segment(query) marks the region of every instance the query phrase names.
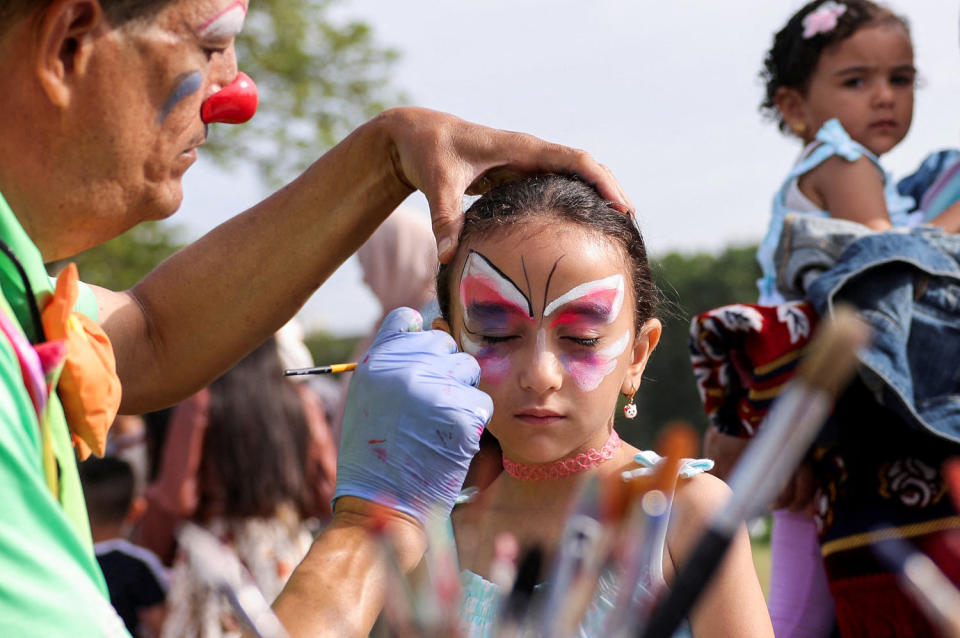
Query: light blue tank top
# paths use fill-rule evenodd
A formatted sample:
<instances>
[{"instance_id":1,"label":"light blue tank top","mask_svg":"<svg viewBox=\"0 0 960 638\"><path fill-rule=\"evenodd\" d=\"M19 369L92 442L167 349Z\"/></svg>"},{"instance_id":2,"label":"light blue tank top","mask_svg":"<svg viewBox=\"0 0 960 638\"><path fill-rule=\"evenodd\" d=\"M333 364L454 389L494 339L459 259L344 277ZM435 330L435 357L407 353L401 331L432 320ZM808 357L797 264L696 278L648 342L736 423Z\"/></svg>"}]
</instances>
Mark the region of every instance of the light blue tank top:
<instances>
[{"instance_id":1,"label":"light blue tank top","mask_svg":"<svg viewBox=\"0 0 960 638\"><path fill-rule=\"evenodd\" d=\"M829 212L821 210L811 211L791 210L786 203L788 190L793 182L831 157L838 156L852 163L862 156L868 157L880 173L884 183L884 193L888 212L893 226L904 226L914 224L920 219L909 212L916 206L913 198L900 195L895 184L883 170L877 157L847 134L836 118L826 121L816 135L817 146L807 155L801 158L793 168L773 200L772 217L766 234L757 252L757 258L762 270L762 278L758 280L759 304L780 304L785 300L776 287L775 251L782 232L785 215L792 213L829 217Z\"/></svg>"},{"instance_id":2,"label":"light blue tank top","mask_svg":"<svg viewBox=\"0 0 960 638\"><path fill-rule=\"evenodd\" d=\"M497 629L501 603L505 600L506 593L493 583L472 571L462 570L461 575L462 594L461 613L463 635L470 638L493 638ZM595 594L575 635L579 638L593 638L605 635L605 627L609 616L618 601L619 591L616 574L606 570L600 577ZM648 564L641 567L641 576L634 594L635 599L651 598L653 591L667 587L663 577L662 561L672 498L662 519L663 524L654 531L652 540L653 546ZM686 479L713 468L713 461L706 459L683 459L678 475ZM643 467L630 474L635 477L649 472L662 458L653 451L642 451L635 455L635 461ZM673 638L684 638L690 636L689 626L685 623ZM541 584L535 587L540 589L545 585ZM452 525L449 530L452 538Z\"/></svg>"}]
</instances>

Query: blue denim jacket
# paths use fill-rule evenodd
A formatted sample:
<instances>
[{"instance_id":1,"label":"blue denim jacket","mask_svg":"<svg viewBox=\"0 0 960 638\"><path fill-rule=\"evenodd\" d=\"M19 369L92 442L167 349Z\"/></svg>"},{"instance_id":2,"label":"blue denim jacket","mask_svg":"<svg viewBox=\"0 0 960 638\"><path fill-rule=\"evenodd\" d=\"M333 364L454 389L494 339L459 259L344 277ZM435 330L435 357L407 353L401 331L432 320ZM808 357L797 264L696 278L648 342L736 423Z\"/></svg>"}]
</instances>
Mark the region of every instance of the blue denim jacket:
<instances>
[{"instance_id":1,"label":"blue denim jacket","mask_svg":"<svg viewBox=\"0 0 960 638\"><path fill-rule=\"evenodd\" d=\"M860 353L860 376L879 401L899 413L908 423L955 442L960 442L960 235L945 233L937 227L923 226L880 232L856 232L844 221L809 217L790 219L778 250L778 271L814 274L834 259L834 265L818 276L796 277L821 316L831 314L838 301L853 304L874 329L874 343Z\"/></svg>"}]
</instances>

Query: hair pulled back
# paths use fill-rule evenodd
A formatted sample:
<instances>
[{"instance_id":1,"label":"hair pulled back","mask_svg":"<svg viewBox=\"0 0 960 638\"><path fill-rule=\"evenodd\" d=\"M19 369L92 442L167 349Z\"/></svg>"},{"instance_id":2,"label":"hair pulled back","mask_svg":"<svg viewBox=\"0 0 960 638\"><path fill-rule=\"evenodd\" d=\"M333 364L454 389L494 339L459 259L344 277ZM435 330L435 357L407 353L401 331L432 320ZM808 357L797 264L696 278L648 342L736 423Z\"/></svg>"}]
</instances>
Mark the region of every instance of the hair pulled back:
<instances>
[{"instance_id":1,"label":"hair pulled back","mask_svg":"<svg viewBox=\"0 0 960 638\"><path fill-rule=\"evenodd\" d=\"M823 51L845 40L863 27L886 23L899 24L909 33L909 26L907 20L886 8L867 0L833 0L846 9L839 17L835 28L808 38L803 37L803 19L821 7L828 0L814 0L801 8L774 37L773 45L766 55L760 76L765 84L765 96L760 106L760 112L777 122L780 130L786 132L788 128L775 104L776 93L781 87L792 88L805 93L810 79Z\"/></svg>"},{"instance_id":2,"label":"hair pulled back","mask_svg":"<svg viewBox=\"0 0 960 638\"><path fill-rule=\"evenodd\" d=\"M632 216L615 211L594 189L577 178L554 175L542 175L508 182L491 190L473 203L465 213L464 225L459 236L460 246L464 246L470 239L484 238L533 221L547 221L558 225L571 224L593 232L621 250L629 271L635 302L636 327L638 332L647 320L655 316L659 298L658 290L653 280L644 242ZM454 260L440 266L437 277L438 302L442 316L449 321L451 301L451 282Z\"/></svg>"}]
</instances>

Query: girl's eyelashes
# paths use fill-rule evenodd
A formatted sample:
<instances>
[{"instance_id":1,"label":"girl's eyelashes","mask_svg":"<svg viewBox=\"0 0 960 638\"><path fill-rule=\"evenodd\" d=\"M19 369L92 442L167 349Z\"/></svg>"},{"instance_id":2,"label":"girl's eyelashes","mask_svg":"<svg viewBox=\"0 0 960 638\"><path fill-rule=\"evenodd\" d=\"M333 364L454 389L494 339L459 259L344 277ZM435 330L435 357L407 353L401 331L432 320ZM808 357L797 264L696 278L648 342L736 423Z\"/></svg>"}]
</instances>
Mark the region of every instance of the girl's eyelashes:
<instances>
[{"instance_id":1,"label":"girl's eyelashes","mask_svg":"<svg viewBox=\"0 0 960 638\"><path fill-rule=\"evenodd\" d=\"M592 348L597 346L600 341L599 337L588 338L580 337L564 337L564 339L571 341L581 346Z\"/></svg>"},{"instance_id":2,"label":"girl's eyelashes","mask_svg":"<svg viewBox=\"0 0 960 638\"><path fill-rule=\"evenodd\" d=\"M480 335L480 340L484 343L490 345L504 343L511 340L519 338L516 336L510 336L512 335L504 336Z\"/></svg>"},{"instance_id":3,"label":"girl's eyelashes","mask_svg":"<svg viewBox=\"0 0 960 638\"><path fill-rule=\"evenodd\" d=\"M863 78L854 76L849 78L845 79L842 84L844 87L851 88L859 88L863 86L864 82Z\"/></svg>"}]
</instances>

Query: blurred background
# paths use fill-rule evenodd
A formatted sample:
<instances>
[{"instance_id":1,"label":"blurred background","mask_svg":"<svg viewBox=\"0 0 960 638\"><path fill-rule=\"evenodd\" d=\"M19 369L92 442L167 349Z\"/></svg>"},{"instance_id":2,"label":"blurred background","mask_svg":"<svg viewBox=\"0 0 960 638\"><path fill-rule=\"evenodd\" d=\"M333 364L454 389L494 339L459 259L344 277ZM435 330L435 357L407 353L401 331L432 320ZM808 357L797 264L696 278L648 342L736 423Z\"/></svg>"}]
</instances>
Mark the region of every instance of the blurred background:
<instances>
[{"instance_id":1,"label":"blurred background","mask_svg":"<svg viewBox=\"0 0 960 638\"><path fill-rule=\"evenodd\" d=\"M647 372L638 400L643 418L619 424L621 433L634 444L648 447L662 423L681 418L702 429L706 423L690 369L686 346L690 316L721 304L756 301L754 248L765 230L772 197L801 148L757 112L763 89L757 75L773 34L802 3L798 0L672 0L668 2L501 0L468 3L418 0L390 3L343 0L254 0L238 48L239 66L256 80L261 90L261 111L249 124L237 127L215 126L198 163L186 176L183 208L169 221L141 227L77 259L83 280L119 289L128 287L168 254L256 202L296 174L362 122L386 107L408 104L443 110L491 126L528 132L553 141L586 149L612 169L633 200L665 294L665 336ZM910 20L920 78L913 128L904 142L882 161L896 178L909 174L932 150L960 146L960 68L957 3L940 0L889 3ZM377 300L364 285L354 257L319 290L299 315L317 363L343 362L381 314ZM416 193L407 203L427 215L426 200Z\"/></svg>"}]
</instances>

